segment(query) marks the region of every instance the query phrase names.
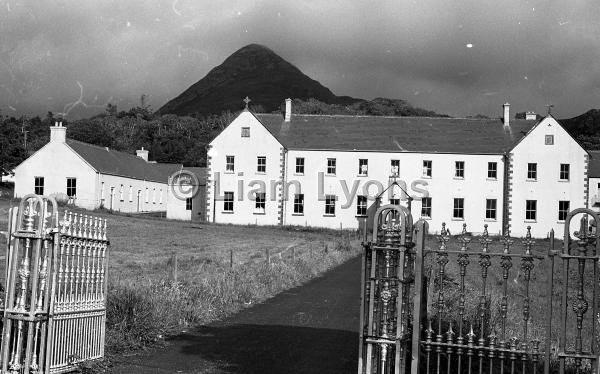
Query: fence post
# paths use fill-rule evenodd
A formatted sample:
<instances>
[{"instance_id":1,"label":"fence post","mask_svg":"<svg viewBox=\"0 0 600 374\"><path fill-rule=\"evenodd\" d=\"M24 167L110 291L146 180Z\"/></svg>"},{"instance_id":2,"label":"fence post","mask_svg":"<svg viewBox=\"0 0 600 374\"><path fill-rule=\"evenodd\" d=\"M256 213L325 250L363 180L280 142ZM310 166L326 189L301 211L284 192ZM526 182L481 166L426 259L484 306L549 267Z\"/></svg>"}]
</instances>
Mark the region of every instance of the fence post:
<instances>
[{"instance_id":1,"label":"fence post","mask_svg":"<svg viewBox=\"0 0 600 374\"><path fill-rule=\"evenodd\" d=\"M172 274L173 280L176 285L178 282L178 258L177 253L174 253L172 260L173 259L172 264L173 262Z\"/></svg>"},{"instance_id":2,"label":"fence post","mask_svg":"<svg viewBox=\"0 0 600 374\"><path fill-rule=\"evenodd\" d=\"M295 247L293 247L291 248L292 256L292 260L294 263L296 259L295 252Z\"/></svg>"},{"instance_id":3,"label":"fence post","mask_svg":"<svg viewBox=\"0 0 600 374\"><path fill-rule=\"evenodd\" d=\"M230 249L230 269L233 269L233 258L234 254L233 253L233 249Z\"/></svg>"},{"instance_id":4,"label":"fence post","mask_svg":"<svg viewBox=\"0 0 600 374\"><path fill-rule=\"evenodd\" d=\"M267 264L270 264L270 252L269 248L266 248L266 260Z\"/></svg>"},{"instance_id":5,"label":"fence post","mask_svg":"<svg viewBox=\"0 0 600 374\"><path fill-rule=\"evenodd\" d=\"M425 244L425 239L428 229L428 223L422 220L417 223L416 232L416 238L414 272L415 281L414 290L415 294L413 316L412 341L412 350L411 373L417 374L419 367L421 327L422 301L423 287L423 275L424 265L423 260Z\"/></svg>"}]
</instances>

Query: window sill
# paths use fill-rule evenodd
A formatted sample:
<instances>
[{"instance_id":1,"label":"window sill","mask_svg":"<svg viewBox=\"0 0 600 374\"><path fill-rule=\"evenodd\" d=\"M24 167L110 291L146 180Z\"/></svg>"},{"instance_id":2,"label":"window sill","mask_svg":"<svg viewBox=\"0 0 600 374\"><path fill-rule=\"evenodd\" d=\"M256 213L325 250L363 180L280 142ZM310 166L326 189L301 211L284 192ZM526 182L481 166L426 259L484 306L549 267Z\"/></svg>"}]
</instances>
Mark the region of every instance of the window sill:
<instances>
[{"instance_id":1,"label":"window sill","mask_svg":"<svg viewBox=\"0 0 600 374\"><path fill-rule=\"evenodd\" d=\"M292 213L292 216L304 216L304 214L302 213Z\"/></svg>"},{"instance_id":2,"label":"window sill","mask_svg":"<svg viewBox=\"0 0 600 374\"><path fill-rule=\"evenodd\" d=\"M360 177L368 177L368 174L358 174L355 176Z\"/></svg>"},{"instance_id":3,"label":"window sill","mask_svg":"<svg viewBox=\"0 0 600 374\"><path fill-rule=\"evenodd\" d=\"M493 218L486 218L485 217L484 222L497 222L497 219Z\"/></svg>"},{"instance_id":4,"label":"window sill","mask_svg":"<svg viewBox=\"0 0 600 374\"><path fill-rule=\"evenodd\" d=\"M336 174L334 174L326 173L325 176L332 177L336 177Z\"/></svg>"},{"instance_id":5,"label":"window sill","mask_svg":"<svg viewBox=\"0 0 600 374\"><path fill-rule=\"evenodd\" d=\"M225 171L224 174L235 174L235 171Z\"/></svg>"},{"instance_id":6,"label":"window sill","mask_svg":"<svg viewBox=\"0 0 600 374\"><path fill-rule=\"evenodd\" d=\"M392 174L388 177L391 178L400 178L399 174Z\"/></svg>"},{"instance_id":7,"label":"window sill","mask_svg":"<svg viewBox=\"0 0 600 374\"><path fill-rule=\"evenodd\" d=\"M232 211L222 211L221 214L234 214L234 212Z\"/></svg>"},{"instance_id":8,"label":"window sill","mask_svg":"<svg viewBox=\"0 0 600 374\"><path fill-rule=\"evenodd\" d=\"M422 175L422 178L427 179L432 179L432 176L424 175Z\"/></svg>"},{"instance_id":9,"label":"window sill","mask_svg":"<svg viewBox=\"0 0 600 374\"><path fill-rule=\"evenodd\" d=\"M259 175L266 175L266 172L257 172L254 174Z\"/></svg>"},{"instance_id":10,"label":"window sill","mask_svg":"<svg viewBox=\"0 0 600 374\"><path fill-rule=\"evenodd\" d=\"M451 218L452 221L464 221L464 218L452 217L454 218Z\"/></svg>"},{"instance_id":11,"label":"window sill","mask_svg":"<svg viewBox=\"0 0 600 374\"><path fill-rule=\"evenodd\" d=\"M526 182L537 182L537 179L532 179L528 178L527 177Z\"/></svg>"},{"instance_id":12,"label":"window sill","mask_svg":"<svg viewBox=\"0 0 600 374\"><path fill-rule=\"evenodd\" d=\"M263 212L253 212L253 215L264 215L267 213Z\"/></svg>"},{"instance_id":13,"label":"window sill","mask_svg":"<svg viewBox=\"0 0 600 374\"><path fill-rule=\"evenodd\" d=\"M456 180L464 180L465 178L464 177L460 177L454 176L453 179Z\"/></svg>"},{"instance_id":14,"label":"window sill","mask_svg":"<svg viewBox=\"0 0 600 374\"><path fill-rule=\"evenodd\" d=\"M533 219L534 220L530 219L525 219L524 222L527 223L537 223L537 220Z\"/></svg>"},{"instance_id":15,"label":"window sill","mask_svg":"<svg viewBox=\"0 0 600 374\"><path fill-rule=\"evenodd\" d=\"M555 223L560 224L565 224L565 220L559 220Z\"/></svg>"},{"instance_id":16,"label":"window sill","mask_svg":"<svg viewBox=\"0 0 600 374\"><path fill-rule=\"evenodd\" d=\"M485 179L488 181L496 181L499 179L495 178L489 178L489 177Z\"/></svg>"},{"instance_id":17,"label":"window sill","mask_svg":"<svg viewBox=\"0 0 600 374\"><path fill-rule=\"evenodd\" d=\"M567 183L571 181L568 179L559 179L558 182L561 183Z\"/></svg>"},{"instance_id":18,"label":"window sill","mask_svg":"<svg viewBox=\"0 0 600 374\"><path fill-rule=\"evenodd\" d=\"M355 215L355 218L368 218L368 215Z\"/></svg>"},{"instance_id":19,"label":"window sill","mask_svg":"<svg viewBox=\"0 0 600 374\"><path fill-rule=\"evenodd\" d=\"M335 214L323 214L323 217L335 217Z\"/></svg>"},{"instance_id":20,"label":"window sill","mask_svg":"<svg viewBox=\"0 0 600 374\"><path fill-rule=\"evenodd\" d=\"M431 220L432 218L428 216L421 216L420 219L427 220Z\"/></svg>"},{"instance_id":21,"label":"window sill","mask_svg":"<svg viewBox=\"0 0 600 374\"><path fill-rule=\"evenodd\" d=\"M297 176L303 176L306 174L302 173L295 173L292 175Z\"/></svg>"}]
</instances>

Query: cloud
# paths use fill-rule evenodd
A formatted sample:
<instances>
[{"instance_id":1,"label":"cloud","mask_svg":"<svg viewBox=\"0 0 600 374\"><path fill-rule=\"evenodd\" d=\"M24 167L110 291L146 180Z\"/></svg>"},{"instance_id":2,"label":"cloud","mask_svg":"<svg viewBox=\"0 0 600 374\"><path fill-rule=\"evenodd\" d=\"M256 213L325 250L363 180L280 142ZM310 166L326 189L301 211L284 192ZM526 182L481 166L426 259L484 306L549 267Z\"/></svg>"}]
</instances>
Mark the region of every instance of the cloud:
<instances>
[{"instance_id":1,"label":"cloud","mask_svg":"<svg viewBox=\"0 0 600 374\"><path fill-rule=\"evenodd\" d=\"M600 5L592 0L556 4L541 0L521 2L490 0L468 0L459 2L390 0L352 2L311 0L299 2L275 1L125 1L81 2L70 0L40 2L10 0L0 3L0 94L0 108L6 111L10 105L20 112L42 114L48 110L60 112L66 104L79 99L78 81L83 86L83 101L100 105L110 98L122 108L137 104L141 94L149 95L151 105L156 109L197 81L237 49L252 42L264 44L340 95L370 98L380 96L403 98L423 107L454 115L484 114L495 115L504 101L510 101L515 109L544 111L544 104L553 103L558 116L573 116L598 105L600 66L600 23ZM71 112L73 116L90 114L82 108Z\"/></svg>"}]
</instances>

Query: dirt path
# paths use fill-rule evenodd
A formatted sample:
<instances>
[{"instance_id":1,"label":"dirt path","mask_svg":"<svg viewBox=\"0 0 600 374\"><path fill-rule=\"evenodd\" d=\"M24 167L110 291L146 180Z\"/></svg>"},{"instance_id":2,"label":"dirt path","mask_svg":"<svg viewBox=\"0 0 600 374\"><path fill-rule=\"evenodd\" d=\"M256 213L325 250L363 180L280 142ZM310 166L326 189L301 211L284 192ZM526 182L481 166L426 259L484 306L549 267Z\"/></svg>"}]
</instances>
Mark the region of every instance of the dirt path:
<instances>
[{"instance_id":1,"label":"dirt path","mask_svg":"<svg viewBox=\"0 0 600 374\"><path fill-rule=\"evenodd\" d=\"M357 364L360 274L360 258L355 258L305 285L285 292L264 303L245 310L224 321L203 327L172 340L167 348L128 358L129 363L118 363L112 372L119 373L311 373L327 374L355 372Z\"/></svg>"}]
</instances>

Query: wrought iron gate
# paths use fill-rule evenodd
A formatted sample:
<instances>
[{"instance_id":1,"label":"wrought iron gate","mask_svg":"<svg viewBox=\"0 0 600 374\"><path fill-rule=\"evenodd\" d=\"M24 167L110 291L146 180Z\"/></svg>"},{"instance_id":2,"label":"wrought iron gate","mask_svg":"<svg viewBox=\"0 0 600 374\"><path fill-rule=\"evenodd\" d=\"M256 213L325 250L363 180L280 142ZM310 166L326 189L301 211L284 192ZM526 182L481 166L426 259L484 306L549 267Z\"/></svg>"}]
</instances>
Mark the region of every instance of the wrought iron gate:
<instances>
[{"instance_id":1,"label":"wrought iron gate","mask_svg":"<svg viewBox=\"0 0 600 374\"><path fill-rule=\"evenodd\" d=\"M380 208L375 214L372 240L364 243L359 361L359 373L539 373L600 373L599 364L599 294L600 231L593 229L600 221L598 214L590 209L575 209L566 218L561 250L551 231L549 240L540 245L533 240L528 229L526 238L490 237L485 224L482 234L476 237L467 232L465 224L461 233L453 237L443 224L436 248L425 247L428 226L424 220L414 224L407 209L389 205ZM571 235L571 222L580 223L579 229Z\"/></svg>"},{"instance_id":2,"label":"wrought iron gate","mask_svg":"<svg viewBox=\"0 0 600 374\"><path fill-rule=\"evenodd\" d=\"M106 219L64 211L61 220L56 202L53 198L29 194L23 198L18 208L9 210L9 242L6 260L7 272L3 316L3 329L0 355L1 373L58 373L72 371L79 362L104 357L106 282L108 247Z\"/></svg>"}]
</instances>

